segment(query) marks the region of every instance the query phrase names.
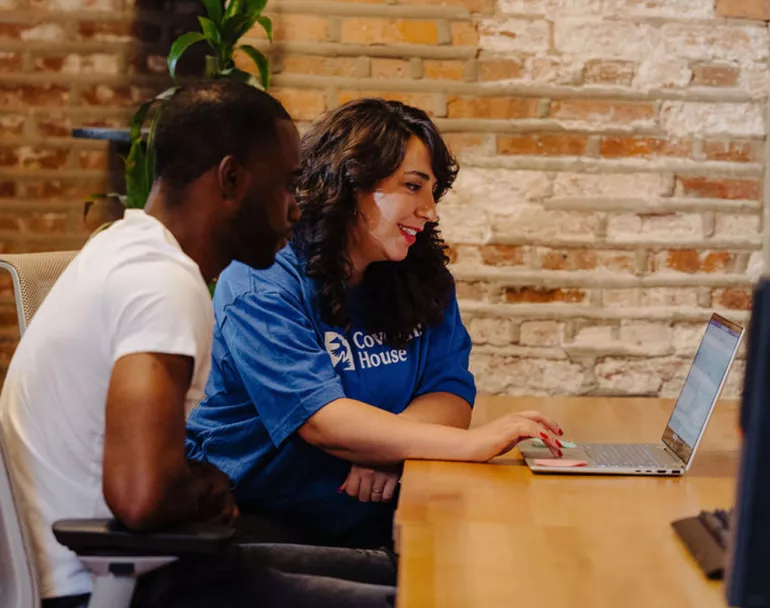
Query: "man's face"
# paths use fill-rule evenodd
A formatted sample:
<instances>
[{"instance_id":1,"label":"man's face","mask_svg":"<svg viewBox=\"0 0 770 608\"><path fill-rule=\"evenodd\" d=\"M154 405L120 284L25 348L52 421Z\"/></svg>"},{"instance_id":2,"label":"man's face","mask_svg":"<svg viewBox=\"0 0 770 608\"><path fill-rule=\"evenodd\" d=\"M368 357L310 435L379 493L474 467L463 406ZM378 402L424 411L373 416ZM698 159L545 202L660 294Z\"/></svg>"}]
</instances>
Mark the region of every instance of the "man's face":
<instances>
[{"instance_id":1,"label":"man's face","mask_svg":"<svg viewBox=\"0 0 770 608\"><path fill-rule=\"evenodd\" d=\"M293 123L287 120L278 120L277 125L277 142L274 150L263 149L257 158L247 166L251 176L251 181L231 226L233 258L256 269L267 268L274 263L276 253L287 244L294 222L300 217L294 194L294 182L300 168L299 136Z\"/></svg>"}]
</instances>

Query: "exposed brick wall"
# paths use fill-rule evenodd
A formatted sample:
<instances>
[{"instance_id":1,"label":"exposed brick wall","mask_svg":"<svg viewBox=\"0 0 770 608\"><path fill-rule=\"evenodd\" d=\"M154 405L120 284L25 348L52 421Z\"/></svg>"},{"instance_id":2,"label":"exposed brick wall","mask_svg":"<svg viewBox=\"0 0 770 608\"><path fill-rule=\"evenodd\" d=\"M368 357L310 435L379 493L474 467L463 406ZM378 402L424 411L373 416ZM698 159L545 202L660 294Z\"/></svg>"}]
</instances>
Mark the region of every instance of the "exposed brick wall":
<instances>
[{"instance_id":1,"label":"exposed brick wall","mask_svg":"<svg viewBox=\"0 0 770 608\"><path fill-rule=\"evenodd\" d=\"M435 117L463 166L455 189L440 206L441 224L452 251L461 307L475 343L472 365L482 391L517 393L676 394L711 309L746 322L752 281L762 269L766 99L770 48L766 23L716 15L714 0L399 0L381 1L269 0L277 41L269 51L275 69L273 92L306 124L324 110L360 95L382 95L424 107ZM129 31L132 9L99 11L109 0L0 0L24 25L0 24L0 125L4 130L0 157L0 227L8 249L59 246L57 240L83 238L76 233L81 190L66 182L51 192L51 181L104 179L104 147L66 139L66 126L87 120L125 122L150 70L163 70L162 59L127 62L125 48L150 55L169 35L163 22L146 10L140 21L148 25ZM109 23L127 33L124 41L91 40ZM65 56L45 72L32 49ZM44 137L41 119L52 120L55 138ZM736 396L741 372L732 375L727 394ZM20 37L50 38L31 47Z\"/></svg>"}]
</instances>

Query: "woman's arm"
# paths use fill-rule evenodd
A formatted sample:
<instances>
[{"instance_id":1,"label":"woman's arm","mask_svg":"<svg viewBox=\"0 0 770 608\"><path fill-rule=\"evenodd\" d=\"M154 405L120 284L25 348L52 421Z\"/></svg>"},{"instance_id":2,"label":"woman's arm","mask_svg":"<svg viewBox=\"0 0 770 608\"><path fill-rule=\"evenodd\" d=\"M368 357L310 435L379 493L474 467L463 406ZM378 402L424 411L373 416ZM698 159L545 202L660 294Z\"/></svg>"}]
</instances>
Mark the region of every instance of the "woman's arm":
<instances>
[{"instance_id":1,"label":"woman's arm","mask_svg":"<svg viewBox=\"0 0 770 608\"><path fill-rule=\"evenodd\" d=\"M422 395L413 400L399 416L414 421L466 429L470 426L472 410L470 404L464 399L454 394L445 392L435 392Z\"/></svg>"}]
</instances>

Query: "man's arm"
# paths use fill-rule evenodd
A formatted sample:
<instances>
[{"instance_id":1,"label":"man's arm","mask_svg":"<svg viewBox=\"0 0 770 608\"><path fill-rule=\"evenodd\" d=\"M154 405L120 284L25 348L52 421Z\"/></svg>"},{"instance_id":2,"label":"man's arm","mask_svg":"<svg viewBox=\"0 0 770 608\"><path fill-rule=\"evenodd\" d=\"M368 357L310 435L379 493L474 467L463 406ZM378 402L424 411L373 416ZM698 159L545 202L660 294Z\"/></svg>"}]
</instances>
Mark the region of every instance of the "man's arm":
<instances>
[{"instance_id":1,"label":"man's arm","mask_svg":"<svg viewBox=\"0 0 770 608\"><path fill-rule=\"evenodd\" d=\"M114 365L107 396L103 470L103 492L105 500L115 517L131 529L146 530L176 522L232 518L235 509L227 477L213 466L204 463L188 464L184 451L185 419L184 406L193 371L193 359L187 356L151 353L124 355Z\"/></svg>"},{"instance_id":2,"label":"man's arm","mask_svg":"<svg viewBox=\"0 0 770 608\"><path fill-rule=\"evenodd\" d=\"M413 400L399 416L414 421L466 429L470 426L472 410L470 404L462 398L454 394L445 392L435 392L422 395Z\"/></svg>"}]
</instances>

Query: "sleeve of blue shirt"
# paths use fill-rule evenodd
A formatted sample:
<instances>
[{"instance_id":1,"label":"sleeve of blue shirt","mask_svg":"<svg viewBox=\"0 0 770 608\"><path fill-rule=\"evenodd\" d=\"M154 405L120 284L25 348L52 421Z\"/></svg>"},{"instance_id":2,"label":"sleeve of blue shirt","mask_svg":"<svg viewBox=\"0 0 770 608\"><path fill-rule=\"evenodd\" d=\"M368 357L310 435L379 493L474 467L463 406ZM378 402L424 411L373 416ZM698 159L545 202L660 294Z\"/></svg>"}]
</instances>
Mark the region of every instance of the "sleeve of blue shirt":
<instances>
[{"instance_id":1,"label":"sleeve of blue shirt","mask_svg":"<svg viewBox=\"0 0 770 608\"><path fill-rule=\"evenodd\" d=\"M319 341L310 320L298 304L281 292L267 291L259 293L250 292L237 297L235 301L224 308L224 317L221 323L222 333L239 374L263 424L276 448L297 430L315 413L328 403L345 396L341 382L335 373L329 356Z\"/></svg>"},{"instance_id":2,"label":"sleeve of blue shirt","mask_svg":"<svg viewBox=\"0 0 770 608\"><path fill-rule=\"evenodd\" d=\"M424 372L414 397L436 392L446 392L459 396L473 406L476 394L475 380L469 369L469 360L471 349L471 339L462 321L455 294L453 294L442 324L430 329L427 360Z\"/></svg>"}]
</instances>

